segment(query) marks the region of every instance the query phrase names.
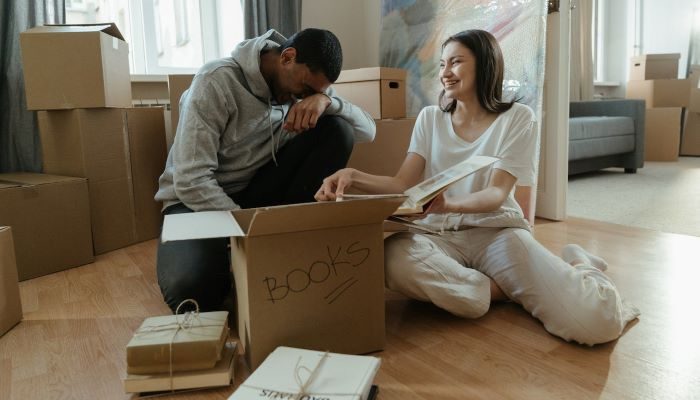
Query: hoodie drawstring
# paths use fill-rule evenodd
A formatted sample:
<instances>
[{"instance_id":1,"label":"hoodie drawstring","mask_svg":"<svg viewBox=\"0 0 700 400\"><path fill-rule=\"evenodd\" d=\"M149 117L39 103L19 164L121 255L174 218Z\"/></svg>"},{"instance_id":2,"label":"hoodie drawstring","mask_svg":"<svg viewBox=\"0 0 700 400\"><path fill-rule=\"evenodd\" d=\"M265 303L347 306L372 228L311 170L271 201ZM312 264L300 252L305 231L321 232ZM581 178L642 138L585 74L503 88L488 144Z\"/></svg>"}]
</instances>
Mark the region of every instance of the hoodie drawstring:
<instances>
[{"instance_id":1,"label":"hoodie drawstring","mask_svg":"<svg viewBox=\"0 0 700 400\"><path fill-rule=\"evenodd\" d=\"M278 166L278 163L276 159L277 146L279 143L279 139L276 146L275 142L274 133L273 131L271 114L272 112L272 105L269 98L268 99L268 105L269 109L268 114L269 129L271 140L271 153L273 161L276 166Z\"/></svg>"}]
</instances>

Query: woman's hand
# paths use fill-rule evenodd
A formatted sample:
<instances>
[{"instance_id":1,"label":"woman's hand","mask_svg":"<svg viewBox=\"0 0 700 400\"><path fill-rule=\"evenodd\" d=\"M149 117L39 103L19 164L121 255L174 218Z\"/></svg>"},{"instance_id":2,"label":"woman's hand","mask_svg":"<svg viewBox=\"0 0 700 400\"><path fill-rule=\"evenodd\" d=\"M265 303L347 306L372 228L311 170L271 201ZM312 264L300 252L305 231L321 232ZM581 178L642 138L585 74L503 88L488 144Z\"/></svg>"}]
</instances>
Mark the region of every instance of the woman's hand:
<instances>
[{"instance_id":1,"label":"woman's hand","mask_svg":"<svg viewBox=\"0 0 700 400\"><path fill-rule=\"evenodd\" d=\"M353 175L355 170L351 168L345 168L338 171L332 175L324 179L321 187L314 196L317 201L335 201L338 197L342 198L345 189L351 187L353 182Z\"/></svg>"},{"instance_id":2,"label":"woman's hand","mask_svg":"<svg viewBox=\"0 0 700 400\"><path fill-rule=\"evenodd\" d=\"M429 204L428 208L424 212L424 214L442 214L452 212L454 212L455 206L444 197L444 192L436 196Z\"/></svg>"}]
</instances>

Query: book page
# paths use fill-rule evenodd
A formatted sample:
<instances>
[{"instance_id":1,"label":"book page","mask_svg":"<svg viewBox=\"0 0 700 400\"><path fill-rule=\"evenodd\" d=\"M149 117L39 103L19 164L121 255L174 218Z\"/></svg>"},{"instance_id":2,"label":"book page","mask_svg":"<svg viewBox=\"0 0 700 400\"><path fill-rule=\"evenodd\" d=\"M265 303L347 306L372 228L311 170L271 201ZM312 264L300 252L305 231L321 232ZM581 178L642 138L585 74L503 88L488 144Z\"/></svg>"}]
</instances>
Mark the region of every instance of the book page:
<instances>
[{"instance_id":1,"label":"book page","mask_svg":"<svg viewBox=\"0 0 700 400\"><path fill-rule=\"evenodd\" d=\"M451 184L473 173L498 161L498 158L486 156L475 156L457 164L410 188L404 192L409 198L401 205L397 211L403 210L403 214L407 213L411 210L418 210L423 211L423 206L447 188Z\"/></svg>"}]
</instances>

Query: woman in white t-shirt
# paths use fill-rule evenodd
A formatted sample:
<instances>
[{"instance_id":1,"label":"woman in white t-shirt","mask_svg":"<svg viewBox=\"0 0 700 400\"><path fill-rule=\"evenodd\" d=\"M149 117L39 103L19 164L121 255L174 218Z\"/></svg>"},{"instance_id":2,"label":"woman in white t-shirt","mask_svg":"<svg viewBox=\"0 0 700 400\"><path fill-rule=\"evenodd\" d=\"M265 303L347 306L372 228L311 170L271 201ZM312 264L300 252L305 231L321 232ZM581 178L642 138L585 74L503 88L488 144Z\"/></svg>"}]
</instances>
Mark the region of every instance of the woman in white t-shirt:
<instances>
[{"instance_id":1,"label":"woman in white t-shirt","mask_svg":"<svg viewBox=\"0 0 700 400\"><path fill-rule=\"evenodd\" d=\"M501 100L504 63L499 45L490 32L468 29L444 41L440 65L440 80L443 86L438 105L424 108L417 118L407 156L397 174L393 177L372 175L350 168L342 169L326 179L316 195L317 201L334 200L351 186L367 193L399 193L472 156L485 155L500 158L491 168L485 168L452 185L430 205L424 216L415 222L439 231L438 235L405 232L390 236L385 243L386 280L388 287L415 299L430 301L456 315L476 319L487 312L491 301L509 299L520 304L543 323L546 330L564 339L590 345L614 340L620 336L626 324L638 316L640 311L623 300L613 283L603 272L608 267L604 260L587 252L577 245L566 245L561 258L551 253L534 238L524 214L514 196L515 186L535 186L539 144L533 111L525 105Z\"/></svg>"}]
</instances>

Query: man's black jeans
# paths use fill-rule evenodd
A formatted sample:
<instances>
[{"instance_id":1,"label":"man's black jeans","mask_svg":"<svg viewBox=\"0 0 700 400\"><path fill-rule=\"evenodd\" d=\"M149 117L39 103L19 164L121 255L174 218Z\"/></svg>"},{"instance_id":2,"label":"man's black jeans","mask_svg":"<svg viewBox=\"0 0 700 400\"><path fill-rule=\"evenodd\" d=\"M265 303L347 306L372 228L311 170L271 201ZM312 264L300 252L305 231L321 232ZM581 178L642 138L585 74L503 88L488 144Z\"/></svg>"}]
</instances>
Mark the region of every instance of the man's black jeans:
<instances>
[{"instance_id":1,"label":"man's black jeans","mask_svg":"<svg viewBox=\"0 0 700 400\"><path fill-rule=\"evenodd\" d=\"M272 160L258 170L245 190L230 196L241 208L248 208L308 202L314 202L314 195L325 177L346 166L354 145L353 130L350 124L339 117L326 116L319 119L316 127L299 134L282 147L276 155L277 165ZM232 287L232 279L230 269L230 253L228 249L229 238L217 238L159 243L157 258L157 272L158 282L166 303L174 311L183 300L190 298L197 300L201 311L221 310L223 302ZM165 209L163 215L193 212L180 202Z\"/></svg>"}]
</instances>

